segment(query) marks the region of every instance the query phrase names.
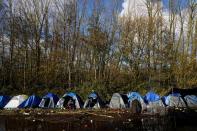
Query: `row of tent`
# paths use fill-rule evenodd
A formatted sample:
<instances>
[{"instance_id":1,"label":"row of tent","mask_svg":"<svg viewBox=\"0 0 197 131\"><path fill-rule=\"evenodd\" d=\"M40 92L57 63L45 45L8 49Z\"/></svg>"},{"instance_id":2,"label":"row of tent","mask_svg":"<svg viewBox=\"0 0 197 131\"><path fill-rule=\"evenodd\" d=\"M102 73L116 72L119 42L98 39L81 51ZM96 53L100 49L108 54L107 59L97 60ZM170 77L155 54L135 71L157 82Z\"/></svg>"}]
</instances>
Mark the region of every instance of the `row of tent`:
<instances>
[{"instance_id":1,"label":"row of tent","mask_svg":"<svg viewBox=\"0 0 197 131\"><path fill-rule=\"evenodd\" d=\"M162 107L180 107L187 108L185 107L193 108L197 108L197 96L195 95L191 95L181 96L181 94L177 93L173 93L166 96L161 97L157 94L153 92L148 92L145 96L141 96L138 92L130 92L127 94L114 93L109 103L106 104L96 92L92 92L87 98L87 99L84 104L80 96L75 93L71 92L65 94L60 98L56 95L52 93L49 93L45 95L45 96L41 98L35 95L33 95L29 97L26 95L20 95L12 97L12 98L8 96L0 96L0 107L1 109L28 108L57 108L76 109L85 108L92 109L96 109L108 107L114 109L118 109L131 108L133 105L134 101L136 101L139 103L142 110L146 110L149 107L153 108Z\"/></svg>"}]
</instances>

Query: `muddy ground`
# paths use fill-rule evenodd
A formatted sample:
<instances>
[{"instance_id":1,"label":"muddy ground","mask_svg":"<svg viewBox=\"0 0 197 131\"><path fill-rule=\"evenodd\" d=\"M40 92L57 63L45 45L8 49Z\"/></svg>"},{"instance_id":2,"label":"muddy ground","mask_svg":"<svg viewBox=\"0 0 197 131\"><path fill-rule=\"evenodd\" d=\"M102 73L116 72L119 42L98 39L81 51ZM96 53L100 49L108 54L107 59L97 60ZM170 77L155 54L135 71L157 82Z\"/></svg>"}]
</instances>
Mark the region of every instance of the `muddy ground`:
<instances>
[{"instance_id":1,"label":"muddy ground","mask_svg":"<svg viewBox=\"0 0 197 131\"><path fill-rule=\"evenodd\" d=\"M79 110L72 111L66 110L58 110L36 109L31 110L0 110L0 131L42 131L125 131L129 130L150 131L154 130L155 131L181 130L184 131L193 130L197 130L197 124L196 126L197 117L196 112L189 113L187 112L172 112L164 115L154 114L134 114L127 110Z\"/></svg>"}]
</instances>

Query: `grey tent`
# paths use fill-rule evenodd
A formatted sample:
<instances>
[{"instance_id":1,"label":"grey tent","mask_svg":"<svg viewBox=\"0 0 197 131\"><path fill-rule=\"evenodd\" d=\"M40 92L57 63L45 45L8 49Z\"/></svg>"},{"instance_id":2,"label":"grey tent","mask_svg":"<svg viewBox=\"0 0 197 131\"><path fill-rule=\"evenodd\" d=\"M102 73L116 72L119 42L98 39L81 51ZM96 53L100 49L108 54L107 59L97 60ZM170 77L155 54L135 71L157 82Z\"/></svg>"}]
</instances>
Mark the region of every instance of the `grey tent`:
<instances>
[{"instance_id":1,"label":"grey tent","mask_svg":"<svg viewBox=\"0 0 197 131\"><path fill-rule=\"evenodd\" d=\"M123 109L128 107L128 99L127 95L116 93L114 93L110 101L109 107L113 109Z\"/></svg>"},{"instance_id":2,"label":"grey tent","mask_svg":"<svg viewBox=\"0 0 197 131\"><path fill-rule=\"evenodd\" d=\"M98 94L99 93L93 92L87 97L89 98L85 101L84 106L84 108L89 109L98 109L106 107L105 106L105 104Z\"/></svg>"},{"instance_id":3,"label":"grey tent","mask_svg":"<svg viewBox=\"0 0 197 131\"><path fill-rule=\"evenodd\" d=\"M83 102L79 95L75 94L77 93L69 92L71 93L67 93L63 95L63 96L58 102L56 107L59 108L74 109L79 109L83 107Z\"/></svg>"},{"instance_id":4,"label":"grey tent","mask_svg":"<svg viewBox=\"0 0 197 131\"><path fill-rule=\"evenodd\" d=\"M186 102L188 107L191 108L197 108L197 96L195 95L188 95L184 97L184 98Z\"/></svg>"},{"instance_id":5,"label":"grey tent","mask_svg":"<svg viewBox=\"0 0 197 131\"><path fill-rule=\"evenodd\" d=\"M165 99L165 104L169 107L186 107L186 105L184 101L179 93L175 93L168 95Z\"/></svg>"}]
</instances>

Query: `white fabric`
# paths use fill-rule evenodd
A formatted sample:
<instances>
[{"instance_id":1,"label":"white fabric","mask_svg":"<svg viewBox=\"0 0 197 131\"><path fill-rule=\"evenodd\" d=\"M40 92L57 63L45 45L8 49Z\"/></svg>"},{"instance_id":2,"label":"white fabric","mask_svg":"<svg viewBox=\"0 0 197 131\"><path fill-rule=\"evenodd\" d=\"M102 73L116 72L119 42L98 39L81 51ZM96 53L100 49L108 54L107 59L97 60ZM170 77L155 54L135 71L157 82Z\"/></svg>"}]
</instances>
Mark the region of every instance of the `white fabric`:
<instances>
[{"instance_id":1,"label":"white fabric","mask_svg":"<svg viewBox=\"0 0 197 131\"><path fill-rule=\"evenodd\" d=\"M53 98L43 98L39 105L39 107L44 108L55 108L55 104ZM49 101L48 105L45 106L45 102L49 99Z\"/></svg>"},{"instance_id":2,"label":"white fabric","mask_svg":"<svg viewBox=\"0 0 197 131\"><path fill-rule=\"evenodd\" d=\"M126 108L126 106L120 94L118 93L114 93L111 99L110 104L109 103L110 108L115 109L121 109Z\"/></svg>"},{"instance_id":3,"label":"white fabric","mask_svg":"<svg viewBox=\"0 0 197 131\"><path fill-rule=\"evenodd\" d=\"M193 108L197 108L197 96L193 95L188 95L184 97L184 98L187 103L188 107Z\"/></svg>"},{"instance_id":4,"label":"white fabric","mask_svg":"<svg viewBox=\"0 0 197 131\"><path fill-rule=\"evenodd\" d=\"M26 95L17 95L19 96L14 96L8 103L4 108L7 109L12 109L17 108L21 103L22 105L22 101L23 102L29 97Z\"/></svg>"}]
</instances>

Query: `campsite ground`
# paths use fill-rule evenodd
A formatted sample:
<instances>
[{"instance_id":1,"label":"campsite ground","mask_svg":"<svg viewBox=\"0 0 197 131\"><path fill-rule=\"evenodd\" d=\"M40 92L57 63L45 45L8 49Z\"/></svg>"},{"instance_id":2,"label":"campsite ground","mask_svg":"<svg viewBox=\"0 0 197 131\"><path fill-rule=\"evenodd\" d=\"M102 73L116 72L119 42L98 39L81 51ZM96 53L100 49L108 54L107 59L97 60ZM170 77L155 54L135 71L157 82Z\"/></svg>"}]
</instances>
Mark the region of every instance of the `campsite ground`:
<instances>
[{"instance_id":1,"label":"campsite ground","mask_svg":"<svg viewBox=\"0 0 197 131\"><path fill-rule=\"evenodd\" d=\"M157 130L161 131L170 130L177 130L181 129L183 130L197 129L195 122L197 118L196 112L190 113L189 112L190 116L186 116L186 114L181 114L181 121L184 121L185 124L180 123L180 118L174 115L170 114L161 115L157 114L156 115L146 114L133 114L128 110L107 110L109 109L101 110L77 110L73 111L63 110L47 110L36 109L32 110L6 110L0 111L0 130L41 130L39 131L48 130L69 130L67 131L84 130L86 131L91 130L119 130ZM194 123L189 123L188 119L189 120ZM180 112L175 113L179 115Z\"/></svg>"}]
</instances>

